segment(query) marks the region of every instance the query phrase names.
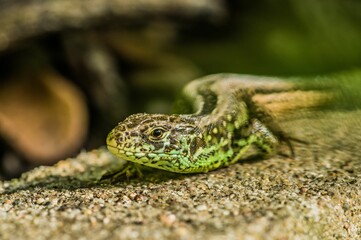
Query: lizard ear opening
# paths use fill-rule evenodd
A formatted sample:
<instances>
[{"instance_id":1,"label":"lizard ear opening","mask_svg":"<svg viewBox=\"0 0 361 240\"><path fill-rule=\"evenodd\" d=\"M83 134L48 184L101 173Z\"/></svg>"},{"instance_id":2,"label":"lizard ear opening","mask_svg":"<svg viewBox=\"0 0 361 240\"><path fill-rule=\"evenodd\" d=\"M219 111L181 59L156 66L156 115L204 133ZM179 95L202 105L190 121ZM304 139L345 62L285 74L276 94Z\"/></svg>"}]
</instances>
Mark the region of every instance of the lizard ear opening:
<instances>
[{"instance_id":1,"label":"lizard ear opening","mask_svg":"<svg viewBox=\"0 0 361 240\"><path fill-rule=\"evenodd\" d=\"M190 154L193 156L198 149L205 147L205 143L203 139L204 138L197 137L195 138L191 141L190 148Z\"/></svg>"}]
</instances>

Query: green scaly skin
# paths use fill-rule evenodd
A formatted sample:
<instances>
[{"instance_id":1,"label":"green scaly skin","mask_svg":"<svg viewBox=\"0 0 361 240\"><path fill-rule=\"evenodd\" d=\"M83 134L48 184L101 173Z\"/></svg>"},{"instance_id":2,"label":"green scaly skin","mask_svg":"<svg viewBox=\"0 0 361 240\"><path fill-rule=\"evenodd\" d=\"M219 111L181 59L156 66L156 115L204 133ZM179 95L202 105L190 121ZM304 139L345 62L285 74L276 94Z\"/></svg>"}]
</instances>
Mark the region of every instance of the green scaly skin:
<instances>
[{"instance_id":1,"label":"green scaly skin","mask_svg":"<svg viewBox=\"0 0 361 240\"><path fill-rule=\"evenodd\" d=\"M297 89L296 84L275 78L258 77L230 74L215 74L193 81L186 86L183 93L185 102L192 103L195 114L175 114L171 115L138 113L130 116L116 126L109 134L107 138L107 146L110 152L122 159L145 166L180 173L192 173L207 172L236 162L250 155L257 148L261 154L268 155L274 154L279 143L287 139L268 112L252 100L258 94L290 92Z\"/></svg>"}]
</instances>

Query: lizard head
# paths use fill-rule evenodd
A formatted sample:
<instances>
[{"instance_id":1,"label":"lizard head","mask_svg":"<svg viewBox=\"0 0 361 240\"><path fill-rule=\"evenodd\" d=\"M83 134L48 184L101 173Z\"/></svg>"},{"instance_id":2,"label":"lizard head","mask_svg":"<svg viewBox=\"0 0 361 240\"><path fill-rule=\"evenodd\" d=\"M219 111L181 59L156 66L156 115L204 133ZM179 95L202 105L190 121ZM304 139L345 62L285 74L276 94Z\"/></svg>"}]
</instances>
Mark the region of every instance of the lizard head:
<instances>
[{"instance_id":1,"label":"lizard head","mask_svg":"<svg viewBox=\"0 0 361 240\"><path fill-rule=\"evenodd\" d=\"M110 152L122 159L141 164L147 166L174 172L187 172L186 169L191 165L193 156L196 151L204 145L203 134L195 123L195 120L189 115L174 115L152 114L145 114L141 113L132 115L127 118L116 126L108 135L107 140L107 146Z\"/></svg>"}]
</instances>

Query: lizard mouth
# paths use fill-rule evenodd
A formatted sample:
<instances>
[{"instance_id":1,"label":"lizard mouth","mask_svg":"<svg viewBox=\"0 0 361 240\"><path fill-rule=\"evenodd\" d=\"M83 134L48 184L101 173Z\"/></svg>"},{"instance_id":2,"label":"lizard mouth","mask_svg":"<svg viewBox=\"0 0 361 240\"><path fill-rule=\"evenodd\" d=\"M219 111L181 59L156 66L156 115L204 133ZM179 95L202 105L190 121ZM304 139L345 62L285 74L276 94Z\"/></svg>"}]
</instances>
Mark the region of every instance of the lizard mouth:
<instances>
[{"instance_id":1,"label":"lizard mouth","mask_svg":"<svg viewBox=\"0 0 361 240\"><path fill-rule=\"evenodd\" d=\"M117 156L119 155L119 151L118 150L115 146L107 144L107 147L108 151Z\"/></svg>"},{"instance_id":2,"label":"lizard mouth","mask_svg":"<svg viewBox=\"0 0 361 240\"><path fill-rule=\"evenodd\" d=\"M116 148L118 147L111 145L107 144L108 151L109 150L112 152L118 149Z\"/></svg>"},{"instance_id":3,"label":"lizard mouth","mask_svg":"<svg viewBox=\"0 0 361 240\"><path fill-rule=\"evenodd\" d=\"M107 147L110 152L116 155L119 154L119 149L117 148L117 144L113 136L112 132L110 132L107 137L106 142Z\"/></svg>"},{"instance_id":4,"label":"lizard mouth","mask_svg":"<svg viewBox=\"0 0 361 240\"><path fill-rule=\"evenodd\" d=\"M136 153L131 151L128 151L124 149L119 148L117 143L115 139L116 138L113 138L111 133L110 133L107 138L107 140L106 142L108 150L113 154L120 157L125 158L127 158L136 155Z\"/></svg>"}]
</instances>

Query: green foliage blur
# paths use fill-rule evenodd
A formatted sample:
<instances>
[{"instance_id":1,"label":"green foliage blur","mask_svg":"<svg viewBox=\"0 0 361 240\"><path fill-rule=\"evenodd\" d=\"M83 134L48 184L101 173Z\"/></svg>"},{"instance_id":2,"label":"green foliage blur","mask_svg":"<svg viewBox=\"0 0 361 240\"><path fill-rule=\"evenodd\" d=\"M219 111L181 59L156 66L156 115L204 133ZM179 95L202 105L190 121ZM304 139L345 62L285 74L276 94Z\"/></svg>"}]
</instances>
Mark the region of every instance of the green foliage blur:
<instances>
[{"instance_id":1,"label":"green foliage blur","mask_svg":"<svg viewBox=\"0 0 361 240\"><path fill-rule=\"evenodd\" d=\"M173 51L189 58L206 73L229 72L253 74L293 76L321 74L361 67L361 0L265 0L257 1L245 0L243 1L229 1L229 8L232 15L225 21L213 24L217 26L208 28L201 24L196 33L196 41L193 28L191 36L182 38Z\"/></svg>"}]
</instances>

